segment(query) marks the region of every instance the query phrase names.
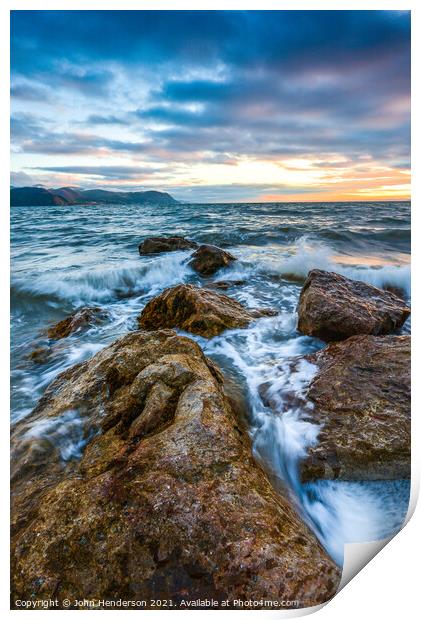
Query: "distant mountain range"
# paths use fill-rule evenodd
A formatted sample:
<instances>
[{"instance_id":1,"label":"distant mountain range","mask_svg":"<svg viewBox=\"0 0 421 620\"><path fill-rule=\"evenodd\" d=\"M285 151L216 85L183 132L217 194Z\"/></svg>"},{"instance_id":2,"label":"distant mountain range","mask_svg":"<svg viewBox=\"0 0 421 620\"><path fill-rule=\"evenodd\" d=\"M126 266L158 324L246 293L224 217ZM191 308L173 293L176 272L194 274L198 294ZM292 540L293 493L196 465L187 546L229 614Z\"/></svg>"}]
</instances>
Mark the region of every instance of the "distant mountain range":
<instances>
[{"instance_id":1,"label":"distant mountain range","mask_svg":"<svg viewBox=\"0 0 421 620\"><path fill-rule=\"evenodd\" d=\"M99 189L85 190L68 187L64 187L56 189L48 189L41 187L11 187L10 194L11 206L37 206L87 204L158 204L163 205L176 204L177 202L172 196L167 193L153 190L140 192L117 192Z\"/></svg>"}]
</instances>

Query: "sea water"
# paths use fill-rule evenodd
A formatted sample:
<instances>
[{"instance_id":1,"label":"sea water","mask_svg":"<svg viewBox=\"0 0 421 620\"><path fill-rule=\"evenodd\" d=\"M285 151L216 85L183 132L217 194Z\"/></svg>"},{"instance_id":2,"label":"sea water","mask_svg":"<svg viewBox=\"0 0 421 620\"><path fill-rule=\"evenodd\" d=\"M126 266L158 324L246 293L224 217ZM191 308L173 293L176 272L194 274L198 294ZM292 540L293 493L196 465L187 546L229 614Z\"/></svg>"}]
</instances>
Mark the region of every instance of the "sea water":
<instances>
[{"instance_id":1,"label":"sea water","mask_svg":"<svg viewBox=\"0 0 421 620\"><path fill-rule=\"evenodd\" d=\"M244 403L247 423L255 455L265 468L273 482L287 488L296 507L338 565L343 561L343 543L377 540L396 533L405 518L409 493L409 481L377 482L320 481L302 484L298 476L299 464L309 447L317 443L318 427L309 421L311 404L304 398L315 368L301 357L325 346L321 341L298 334L296 308L302 282L311 268L328 269L381 287L390 286L400 289L409 303L410 293L410 202L369 203L180 204L168 206L101 205L91 206L16 207L11 209L12 255L12 425L29 414L48 384L63 370L90 357L115 339L136 328L136 319L147 301L167 287L184 282L201 286L215 280L236 281L226 292L247 306L277 308L279 315L254 321L247 329L230 330L211 340L195 337L206 353L219 364L236 396ZM239 259L228 268L204 281L187 266L190 253L184 251L140 257L137 244L147 236L180 234L198 242L214 244L229 250ZM84 305L99 305L109 312L109 320L60 341L45 364L36 364L28 358L32 351L46 344L44 329ZM27 432L43 435L58 444L64 460L80 458L84 445L77 412L69 412L60 420L40 422ZM266 406L261 397L261 384L270 391L272 407ZM402 330L409 334L409 321Z\"/></svg>"}]
</instances>

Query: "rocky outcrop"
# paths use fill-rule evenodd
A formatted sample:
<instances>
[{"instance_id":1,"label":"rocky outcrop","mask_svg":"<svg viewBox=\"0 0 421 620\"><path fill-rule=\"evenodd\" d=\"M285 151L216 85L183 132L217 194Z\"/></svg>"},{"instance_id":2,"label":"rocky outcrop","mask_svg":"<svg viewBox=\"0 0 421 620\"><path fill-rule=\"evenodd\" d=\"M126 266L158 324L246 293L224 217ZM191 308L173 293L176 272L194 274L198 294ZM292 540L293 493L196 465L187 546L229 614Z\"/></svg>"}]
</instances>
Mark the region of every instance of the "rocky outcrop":
<instances>
[{"instance_id":1,"label":"rocky outcrop","mask_svg":"<svg viewBox=\"0 0 421 620\"><path fill-rule=\"evenodd\" d=\"M343 342L332 344L325 349L306 358L317 366L318 371L311 383L307 396L314 404L312 419L321 426L317 445L310 449L308 458L303 464L303 478L329 477L358 480L397 479L410 477L410 346L411 336L355 336Z\"/></svg>"},{"instance_id":2,"label":"rocky outcrop","mask_svg":"<svg viewBox=\"0 0 421 620\"><path fill-rule=\"evenodd\" d=\"M154 237L146 238L139 246L139 254L142 255L153 254L172 251L193 249L198 247L197 243L184 238L180 236L172 236L170 237Z\"/></svg>"},{"instance_id":3,"label":"rocky outcrop","mask_svg":"<svg viewBox=\"0 0 421 620\"><path fill-rule=\"evenodd\" d=\"M223 392L220 372L204 355L196 343L169 331L133 332L86 361L64 372L52 383L30 417L18 425L13 438L12 599L84 599L127 599L134 600L171 599L175 606L183 600L211 597L218 601L238 599L297 601L300 607L315 605L333 597L341 575L305 524L300 520L287 498L275 492L264 473L253 460L247 435L243 433L233 410ZM48 433L70 412L77 414L87 445L81 460L63 460L58 439ZM35 433L36 424L43 424L42 442Z\"/></svg>"},{"instance_id":4,"label":"rocky outcrop","mask_svg":"<svg viewBox=\"0 0 421 620\"><path fill-rule=\"evenodd\" d=\"M203 276L207 276L212 275L222 268L227 266L237 259L234 256L228 252L216 246L210 245L202 245L192 254L192 258L189 263L190 267Z\"/></svg>"},{"instance_id":5,"label":"rocky outcrop","mask_svg":"<svg viewBox=\"0 0 421 620\"><path fill-rule=\"evenodd\" d=\"M162 328L171 328L176 327L188 332L210 338L219 334L226 329L243 328L256 318L263 316L272 316L277 312L269 309L254 310L246 308L230 297L208 290L189 285L182 284L165 290L159 295L148 302L138 319L140 328L152 330Z\"/></svg>"},{"instance_id":6,"label":"rocky outcrop","mask_svg":"<svg viewBox=\"0 0 421 620\"><path fill-rule=\"evenodd\" d=\"M410 310L403 300L390 292L381 290L375 287L359 281L351 280L335 273L318 270L311 270L308 275L301 292L298 307L298 330L304 334L317 337L327 341L342 340L354 335L361 334L381 335L397 331L403 324L410 314Z\"/></svg>"},{"instance_id":7,"label":"rocky outcrop","mask_svg":"<svg viewBox=\"0 0 421 620\"><path fill-rule=\"evenodd\" d=\"M74 333L80 330L99 323L106 319L108 315L106 311L99 307L92 306L94 307L85 307L78 310L56 324L47 329L46 332L47 337L53 340L65 338Z\"/></svg>"},{"instance_id":8,"label":"rocky outcrop","mask_svg":"<svg viewBox=\"0 0 421 620\"><path fill-rule=\"evenodd\" d=\"M318 425L319 429L316 445L308 448L308 455L301 463L301 477L303 481L321 478L353 480L386 480L410 478L410 336L388 336L378 337L365 335L352 337L344 341L332 344L317 353L283 362L281 375L288 378L287 387L280 392L277 383L265 383L260 386L259 391L264 403L281 416L291 409L299 409L301 418ZM302 377L314 376L306 389ZM304 389L293 390L287 388L302 385Z\"/></svg>"}]
</instances>

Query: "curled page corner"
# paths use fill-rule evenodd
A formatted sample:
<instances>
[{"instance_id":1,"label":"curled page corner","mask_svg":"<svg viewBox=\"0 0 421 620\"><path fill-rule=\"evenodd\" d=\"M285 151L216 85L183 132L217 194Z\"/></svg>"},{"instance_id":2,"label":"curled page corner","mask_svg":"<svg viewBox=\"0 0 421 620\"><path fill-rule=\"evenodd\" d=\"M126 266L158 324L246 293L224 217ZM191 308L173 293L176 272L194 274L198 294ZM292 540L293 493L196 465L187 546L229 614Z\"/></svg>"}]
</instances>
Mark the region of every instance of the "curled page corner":
<instances>
[{"instance_id":1,"label":"curled page corner","mask_svg":"<svg viewBox=\"0 0 421 620\"><path fill-rule=\"evenodd\" d=\"M396 534L391 536L377 541L358 543L346 543L344 547L344 560L342 572L342 577L339 585L338 592L340 592L380 551L393 539Z\"/></svg>"},{"instance_id":2,"label":"curled page corner","mask_svg":"<svg viewBox=\"0 0 421 620\"><path fill-rule=\"evenodd\" d=\"M398 535L407 524L413 515L418 500L420 487L418 478L413 474L411 477L411 487L408 508L406 516L401 528L390 536L376 541L366 542L346 543L344 546L344 558L341 581L338 588L337 594L396 536Z\"/></svg>"}]
</instances>

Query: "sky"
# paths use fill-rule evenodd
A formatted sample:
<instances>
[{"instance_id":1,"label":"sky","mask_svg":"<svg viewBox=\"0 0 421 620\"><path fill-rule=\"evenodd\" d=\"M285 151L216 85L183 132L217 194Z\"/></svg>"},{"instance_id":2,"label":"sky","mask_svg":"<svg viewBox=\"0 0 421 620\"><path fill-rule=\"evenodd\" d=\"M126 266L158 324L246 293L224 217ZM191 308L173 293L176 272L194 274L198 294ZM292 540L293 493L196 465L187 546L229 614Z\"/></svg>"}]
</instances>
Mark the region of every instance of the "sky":
<instances>
[{"instance_id":1,"label":"sky","mask_svg":"<svg viewBox=\"0 0 421 620\"><path fill-rule=\"evenodd\" d=\"M154 189L170 192L177 199L190 202L384 200L410 198L410 13L402 11L13 11L11 18L11 137L12 163L11 184L17 186L41 184L47 187L69 186L134 191Z\"/></svg>"}]
</instances>

